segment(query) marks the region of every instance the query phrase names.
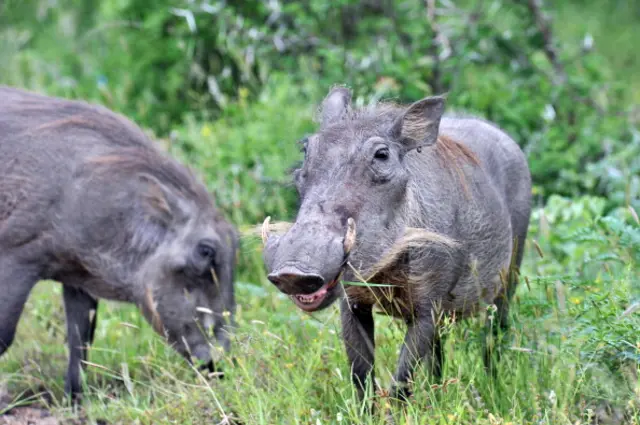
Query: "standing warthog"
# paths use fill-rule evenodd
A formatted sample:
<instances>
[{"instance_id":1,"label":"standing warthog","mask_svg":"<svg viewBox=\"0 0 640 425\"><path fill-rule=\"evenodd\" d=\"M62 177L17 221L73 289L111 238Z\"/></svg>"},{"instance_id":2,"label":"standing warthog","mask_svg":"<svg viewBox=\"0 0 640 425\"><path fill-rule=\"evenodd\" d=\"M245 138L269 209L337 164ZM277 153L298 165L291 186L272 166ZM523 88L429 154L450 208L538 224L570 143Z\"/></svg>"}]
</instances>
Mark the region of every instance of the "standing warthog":
<instances>
[{"instance_id":1,"label":"standing warthog","mask_svg":"<svg viewBox=\"0 0 640 425\"><path fill-rule=\"evenodd\" d=\"M515 288L530 216L531 184L527 162L518 145L501 130L483 120L467 117L442 117L445 102L442 97L428 97L407 107L384 103L352 111L350 90L335 87L322 102L320 131L303 140L304 160L293 176L302 202L295 223L282 235L269 235L268 218L263 227L264 257L269 279L280 291L289 295L300 309L310 312L326 308L340 297L343 336L352 370L352 378L362 398L366 377L373 377L374 351L374 324L372 308L375 304L385 313L404 319L408 326L394 378L392 395L408 397L407 383L419 362L423 360L437 377L441 374L442 344L438 336L438 324L443 312L462 317L477 312L483 303L496 303L496 319L502 329L507 326L508 303ZM341 276L347 281L365 281L378 284L373 286L338 285ZM485 346L485 361L489 367L489 349Z\"/></svg>"},{"instance_id":2,"label":"standing warthog","mask_svg":"<svg viewBox=\"0 0 640 425\"><path fill-rule=\"evenodd\" d=\"M76 397L81 391L80 366L92 341L96 322L97 298L136 303L156 331L164 335L177 351L191 360L192 356L213 366L208 335L211 328L225 351L229 349L228 331L233 324L235 306L233 280L237 239L236 231L216 210L205 188L188 169L161 153L136 125L105 108L84 103L43 96L12 88L0 87L0 356L11 346L23 307L32 288L40 280L51 279L62 283L68 331L69 361L65 385L66 393Z\"/></svg>"}]
</instances>

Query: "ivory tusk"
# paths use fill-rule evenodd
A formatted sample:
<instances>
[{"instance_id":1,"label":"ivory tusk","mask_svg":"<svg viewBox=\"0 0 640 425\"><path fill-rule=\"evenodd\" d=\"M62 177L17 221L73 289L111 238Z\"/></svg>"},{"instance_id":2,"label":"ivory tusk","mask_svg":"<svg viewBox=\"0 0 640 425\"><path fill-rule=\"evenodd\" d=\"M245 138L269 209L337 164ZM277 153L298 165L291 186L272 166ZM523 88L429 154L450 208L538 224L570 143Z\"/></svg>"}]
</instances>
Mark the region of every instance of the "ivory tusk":
<instances>
[{"instance_id":1,"label":"ivory tusk","mask_svg":"<svg viewBox=\"0 0 640 425\"><path fill-rule=\"evenodd\" d=\"M261 233L263 244L264 245L266 244L269 234L269 228L270 216L266 217L263 223Z\"/></svg>"},{"instance_id":2,"label":"ivory tusk","mask_svg":"<svg viewBox=\"0 0 640 425\"><path fill-rule=\"evenodd\" d=\"M344 241L344 247L345 255L348 255L352 249L355 243L356 239L356 227L354 219L350 216L347 221L347 230Z\"/></svg>"},{"instance_id":3,"label":"ivory tusk","mask_svg":"<svg viewBox=\"0 0 640 425\"><path fill-rule=\"evenodd\" d=\"M163 324L161 319L156 308L156 303L153 297L152 289L147 285L145 285L145 300L144 300L151 315L151 322L152 326L157 333L163 334Z\"/></svg>"}]
</instances>

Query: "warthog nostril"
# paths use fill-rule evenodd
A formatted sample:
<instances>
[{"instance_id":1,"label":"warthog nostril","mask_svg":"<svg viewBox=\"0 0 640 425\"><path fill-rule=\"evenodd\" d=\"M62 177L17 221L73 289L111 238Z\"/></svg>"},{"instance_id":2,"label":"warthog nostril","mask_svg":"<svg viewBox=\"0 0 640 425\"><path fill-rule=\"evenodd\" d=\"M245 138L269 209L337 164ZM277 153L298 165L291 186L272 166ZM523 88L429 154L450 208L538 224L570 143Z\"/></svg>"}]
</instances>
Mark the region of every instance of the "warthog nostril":
<instances>
[{"instance_id":1,"label":"warthog nostril","mask_svg":"<svg viewBox=\"0 0 640 425\"><path fill-rule=\"evenodd\" d=\"M267 276L270 281L283 292L289 294L306 294L315 292L325 284L324 278L317 274L301 272L290 268L274 272Z\"/></svg>"}]
</instances>

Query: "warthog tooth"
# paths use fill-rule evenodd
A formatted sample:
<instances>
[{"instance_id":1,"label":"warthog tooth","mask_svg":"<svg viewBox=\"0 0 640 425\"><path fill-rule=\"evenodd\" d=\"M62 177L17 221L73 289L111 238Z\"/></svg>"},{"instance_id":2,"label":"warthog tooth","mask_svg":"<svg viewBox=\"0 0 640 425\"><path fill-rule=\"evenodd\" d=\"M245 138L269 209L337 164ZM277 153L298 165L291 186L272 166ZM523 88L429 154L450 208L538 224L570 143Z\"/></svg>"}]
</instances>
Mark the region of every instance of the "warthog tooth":
<instances>
[{"instance_id":1,"label":"warthog tooth","mask_svg":"<svg viewBox=\"0 0 640 425\"><path fill-rule=\"evenodd\" d=\"M265 219L262 226L262 237L263 245L265 245L267 241L269 234L269 228L270 216L269 216L265 218Z\"/></svg>"},{"instance_id":2,"label":"warthog tooth","mask_svg":"<svg viewBox=\"0 0 640 425\"><path fill-rule=\"evenodd\" d=\"M145 302L149 311L150 311L152 320L151 321L152 326L158 333L163 334L163 326L162 321L158 312L156 308L157 304L153 297L152 289L148 286L146 286L145 291Z\"/></svg>"},{"instance_id":3,"label":"warthog tooth","mask_svg":"<svg viewBox=\"0 0 640 425\"><path fill-rule=\"evenodd\" d=\"M213 315L213 311L211 309L204 307L196 307L196 310L199 312L211 315Z\"/></svg>"},{"instance_id":4,"label":"warthog tooth","mask_svg":"<svg viewBox=\"0 0 640 425\"><path fill-rule=\"evenodd\" d=\"M210 268L210 274L211 272L212 279L216 287L219 287L219 283L218 279L217 274L214 268Z\"/></svg>"},{"instance_id":5,"label":"warthog tooth","mask_svg":"<svg viewBox=\"0 0 640 425\"><path fill-rule=\"evenodd\" d=\"M346 255L348 255L353 247L355 243L356 237L356 231L355 222L353 218L349 217L347 221L347 230L344 241L344 250Z\"/></svg>"}]
</instances>

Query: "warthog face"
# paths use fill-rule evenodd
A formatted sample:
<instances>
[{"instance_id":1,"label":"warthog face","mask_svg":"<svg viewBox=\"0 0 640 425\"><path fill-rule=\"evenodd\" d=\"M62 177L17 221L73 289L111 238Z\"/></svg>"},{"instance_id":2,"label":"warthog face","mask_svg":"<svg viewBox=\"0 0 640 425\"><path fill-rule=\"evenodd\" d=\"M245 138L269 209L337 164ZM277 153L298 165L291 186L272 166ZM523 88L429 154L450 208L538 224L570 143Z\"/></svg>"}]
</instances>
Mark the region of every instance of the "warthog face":
<instances>
[{"instance_id":1,"label":"warthog face","mask_svg":"<svg viewBox=\"0 0 640 425\"><path fill-rule=\"evenodd\" d=\"M211 345L208 339L212 329L216 327L216 336L225 345L226 338L218 333L218 329L231 319L230 312L224 310L233 308L228 302L228 295L232 290L232 282L236 237L230 225L219 217L212 208L186 201L174 195L171 191L155 180L154 184L162 189L162 200L168 214L164 223L167 229L165 236L155 251L140 268L140 280L144 288L142 307L145 316L159 333L164 334L175 349L187 358L194 357L206 363L211 361Z\"/></svg>"},{"instance_id":2,"label":"warthog face","mask_svg":"<svg viewBox=\"0 0 640 425\"><path fill-rule=\"evenodd\" d=\"M350 110L350 92L342 87L331 91L322 104L322 122L320 130L303 141L304 159L302 166L294 173L295 183L301 199L301 205L294 225L282 236L266 235L264 256L270 281L305 311L315 311L328 307L342 292L338 283L342 272L350 281L357 278L351 269L345 269L346 259L358 269L366 268L377 262L403 231L400 218L405 212L403 206L409 176L404 158L409 150L433 144L437 140L439 122L444 108L444 100L439 97L427 98L395 113L384 110L366 110L355 113Z\"/></svg>"}]
</instances>

